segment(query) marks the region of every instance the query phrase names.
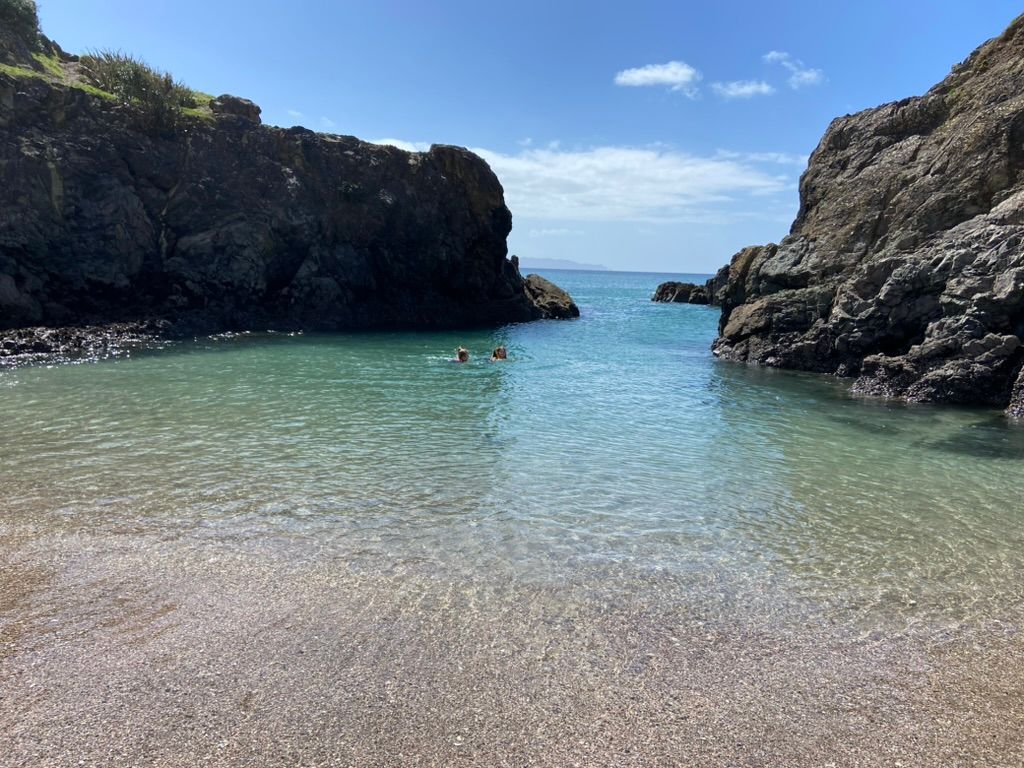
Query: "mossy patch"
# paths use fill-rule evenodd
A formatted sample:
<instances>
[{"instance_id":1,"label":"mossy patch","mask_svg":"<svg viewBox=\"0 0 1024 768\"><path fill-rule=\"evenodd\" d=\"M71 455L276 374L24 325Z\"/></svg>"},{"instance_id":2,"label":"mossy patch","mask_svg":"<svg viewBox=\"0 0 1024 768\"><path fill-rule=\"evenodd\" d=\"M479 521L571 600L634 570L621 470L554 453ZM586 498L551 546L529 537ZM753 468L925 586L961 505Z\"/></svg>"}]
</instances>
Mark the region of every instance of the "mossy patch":
<instances>
[{"instance_id":1,"label":"mossy patch","mask_svg":"<svg viewBox=\"0 0 1024 768\"><path fill-rule=\"evenodd\" d=\"M33 57L43 68L46 73L58 79L64 79L64 72L60 62L56 56L48 55L41 53L34 53Z\"/></svg>"},{"instance_id":2,"label":"mossy patch","mask_svg":"<svg viewBox=\"0 0 1024 768\"><path fill-rule=\"evenodd\" d=\"M185 116L202 120L211 121L214 119L214 115L209 109L201 107L197 107L193 108L183 108L181 113Z\"/></svg>"},{"instance_id":3,"label":"mossy patch","mask_svg":"<svg viewBox=\"0 0 1024 768\"><path fill-rule=\"evenodd\" d=\"M108 101L116 101L116 96L108 92L86 83L76 82L68 84L73 88L80 90Z\"/></svg>"},{"instance_id":4,"label":"mossy patch","mask_svg":"<svg viewBox=\"0 0 1024 768\"><path fill-rule=\"evenodd\" d=\"M30 78L46 81L50 79L48 75L31 69L5 64L0 64L0 72L13 77Z\"/></svg>"}]
</instances>

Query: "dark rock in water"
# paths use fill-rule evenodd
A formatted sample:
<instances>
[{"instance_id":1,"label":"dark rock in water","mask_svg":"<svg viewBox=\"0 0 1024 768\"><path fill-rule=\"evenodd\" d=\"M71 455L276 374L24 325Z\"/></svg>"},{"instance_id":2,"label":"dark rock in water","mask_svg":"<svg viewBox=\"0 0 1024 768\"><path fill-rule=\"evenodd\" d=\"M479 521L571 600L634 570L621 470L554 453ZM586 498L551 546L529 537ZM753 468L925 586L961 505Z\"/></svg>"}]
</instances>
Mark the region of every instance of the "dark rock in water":
<instances>
[{"instance_id":1,"label":"dark rock in water","mask_svg":"<svg viewBox=\"0 0 1024 768\"><path fill-rule=\"evenodd\" d=\"M569 294L550 281L536 274L529 274L525 280L525 292L537 310L535 315L539 318L544 317L558 319L566 319L579 317L580 313L578 306L574 303Z\"/></svg>"},{"instance_id":2,"label":"dark rock in water","mask_svg":"<svg viewBox=\"0 0 1024 768\"><path fill-rule=\"evenodd\" d=\"M714 352L722 358L857 377L859 391L916 400L1008 406L1012 394L1020 403L1024 328L1024 20L1022 16L1000 37L986 43L927 94L834 120L812 156L800 184L801 206L789 236L777 244L744 249L733 257L722 296L723 312Z\"/></svg>"},{"instance_id":3,"label":"dark rock in water","mask_svg":"<svg viewBox=\"0 0 1024 768\"><path fill-rule=\"evenodd\" d=\"M671 281L667 281L658 286L651 300L655 302L670 303L685 303L706 305L710 303L709 293L704 286L699 286L693 283Z\"/></svg>"},{"instance_id":4,"label":"dark rock in water","mask_svg":"<svg viewBox=\"0 0 1024 768\"><path fill-rule=\"evenodd\" d=\"M250 100L228 94L224 94L212 100L209 105L211 110L214 114L219 114L237 116L258 124L261 124L261 108Z\"/></svg>"},{"instance_id":5,"label":"dark rock in water","mask_svg":"<svg viewBox=\"0 0 1024 768\"><path fill-rule=\"evenodd\" d=\"M75 360L93 360L124 355L135 349L153 345L166 335L169 324L165 321L143 321L132 323L118 323L99 326L69 327L60 328L34 327L0 331L0 368L9 368L27 364L43 362L67 362Z\"/></svg>"},{"instance_id":6,"label":"dark rock in water","mask_svg":"<svg viewBox=\"0 0 1024 768\"><path fill-rule=\"evenodd\" d=\"M505 254L511 219L499 181L483 159L460 147L437 146L418 154L353 138L259 125L259 106L227 94L212 101L208 116L195 109L172 132L145 131L124 104L41 76L20 76L13 68L0 73L0 330L32 326L86 326L154 317L169 321L176 333L230 330L412 328L498 324L571 314L572 301L562 292L528 284ZM0 59L18 52L0 47Z\"/></svg>"}]
</instances>

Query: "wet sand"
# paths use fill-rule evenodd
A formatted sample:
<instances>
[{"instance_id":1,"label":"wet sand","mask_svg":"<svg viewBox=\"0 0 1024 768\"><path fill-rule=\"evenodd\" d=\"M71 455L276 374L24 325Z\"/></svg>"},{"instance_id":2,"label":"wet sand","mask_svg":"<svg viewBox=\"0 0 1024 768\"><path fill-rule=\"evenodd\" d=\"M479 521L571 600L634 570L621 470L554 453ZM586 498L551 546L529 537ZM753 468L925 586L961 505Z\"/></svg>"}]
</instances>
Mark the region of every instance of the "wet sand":
<instances>
[{"instance_id":1,"label":"wet sand","mask_svg":"<svg viewBox=\"0 0 1024 768\"><path fill-rule=\"evenodd\" d=\"M100 534L0 526L0 766L581 766L1019 766L1024 764L1024 640L1011 623L941 627L871 625L871 617L771 611L771 593L723 596L723 586L707 574L704 594L657 571L624 583L582 572L555 583L403 567L370 572L306 541L280 539L247 546L198 537L119 532Z\"/></svg>"}]
</instances>

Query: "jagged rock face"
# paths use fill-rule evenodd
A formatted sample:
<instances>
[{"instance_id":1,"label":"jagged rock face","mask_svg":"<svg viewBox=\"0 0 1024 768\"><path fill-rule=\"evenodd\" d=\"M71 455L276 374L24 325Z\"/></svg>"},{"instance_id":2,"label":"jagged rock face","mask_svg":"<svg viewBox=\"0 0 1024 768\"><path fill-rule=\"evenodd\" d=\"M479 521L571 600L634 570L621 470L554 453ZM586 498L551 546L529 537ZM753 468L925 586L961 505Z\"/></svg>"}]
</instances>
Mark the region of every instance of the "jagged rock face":
<instances>
[{"instance_id":1,"label":"jagged rock face","mask_svg":"<svg viewBox=\"0 0 1024 768\"><path fill-rule=\"evenodd\" d=\"M728 359L858 377L857 387L863 391L922 401L1007 405L1019 383L1024 357L1024 70L1024 16L998 38L987 43L925 95L834 120L818 146L801 181L801 207L790 234L778 244L745 249L732 258L722 296L723 312L715 354Z\"/></svg>"},{"instance_id":2,"label":"jagged rock face","mask_svg":"<svg viewBox=\"0 0 1024 768\"><path fill-rule=\"evenodd\" d=\"M500 183L483 160L460 147L436 146L426 153L411 153L346 137L260 126L258 106L227 95L216 100L216 114L168 137L137 131L129 111L77 89L0 73L0 328L121 321L157 316L189 330L292 328L437 327L524 321L547 315L529 296L517 267L506 259L506 237L512 224Z\"/></svg>"}]
</instances>

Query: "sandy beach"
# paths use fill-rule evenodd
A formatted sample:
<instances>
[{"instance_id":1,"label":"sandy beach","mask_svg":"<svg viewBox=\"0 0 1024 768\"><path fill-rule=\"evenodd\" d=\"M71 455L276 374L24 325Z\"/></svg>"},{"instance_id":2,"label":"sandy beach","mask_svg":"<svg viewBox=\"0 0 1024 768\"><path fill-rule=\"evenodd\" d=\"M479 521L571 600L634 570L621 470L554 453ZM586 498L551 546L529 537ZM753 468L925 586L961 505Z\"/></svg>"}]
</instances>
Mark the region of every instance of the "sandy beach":
<instances>
[{"instance_id":1,"label":"sandy beach","mask_svg":"<svg viewBox=\"0 0 1024 768\"><path fill-rule=\"evenodd\" d=\"M1024 760L1024 640L1002 625L920 632L862 631L851 623L767 618L765 594L734 595L722 608L726 585L705 574L707 596L680 603L677 583L655 574L624 589L585 577L556 586L493 580L470 582L406 570L389 574L360 573L306 542L275 541L240 547L209 540L141 535L37 535L8 526L0 553L0 760L3 766L675 766L1019 766Z\"/></svg>"}]
</instances>

